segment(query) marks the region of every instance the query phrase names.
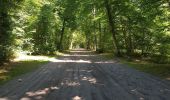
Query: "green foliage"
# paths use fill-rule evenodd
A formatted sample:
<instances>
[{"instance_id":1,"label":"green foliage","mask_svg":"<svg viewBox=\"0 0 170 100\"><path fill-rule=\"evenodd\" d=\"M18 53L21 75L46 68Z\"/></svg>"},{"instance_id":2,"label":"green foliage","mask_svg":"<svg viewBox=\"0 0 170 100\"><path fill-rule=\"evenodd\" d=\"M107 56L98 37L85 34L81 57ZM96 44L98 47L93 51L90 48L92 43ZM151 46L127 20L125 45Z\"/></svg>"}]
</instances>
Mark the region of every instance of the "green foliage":
<instances>
[{"instance_id":1,"label":"green foliage","mask_svg":"<svg viewBox=\"0 0 170 100\"><path fill-rule=\"evenodd\" d=\"M13 37L10 36L11 32L11 25L10 18L8 14L8 12L2 12L1 10L0 15L1 18L0 19L1 20L0 23L0 41L1 39L0 46L0 52L1 50L0 57L1 61L8 60L9 57L10 59L11 48L10 48L12 40L11 38Z\"/></svg>"},{"instance_id":2,"label":"green foliage","mask_svg":"<svg viewBox=\"0 0 170 100\"><path fill-rule=\"evenodd\" d=\"M35 33L37 20L38 15L40 11L40 9L42 5L40 1L36 0L25 0L23 4L22 9L18 10L16 13L16 17L14 19L14 23L15 23L13 31L13 33L15 36L15 46L17 50L23 51L27 50L25 51L33 51L33 45L32 41L33 33Z\"/></svg>"},{"instance_id":3,"label":"green foliage","mask_svg":"<svg viewBox=\"0 0 170 100\"><path fill-rule=\"evenodd\" d=\"M8 0L1 0L0 3L0 53L1 51L0 56L0 64L1 66L2 62L6 61L10 61L8 60L12 57L13 53L12 51L13 41L13 35L11 34L12 32L12 15L14 11L13 10L14 7L15 9L22 0L16 0L12 2L11 2Z\"/></svg>"},{"instance_id":4,"label":"green foliage","mask_svg":"<svg viewBox=\"0 0 170 100\"><path fill-rule=\"evenodd\" d=\"M95 50L99 52L106 52L110 51L115 53L115 55L129 56L146 57L151 59L155 62L163 63L167 63L170 61L168 60L170 53L169 49L170 47L170 29L169 31L170 23L169 19L170 15L169 3L165 0L100 0L83 0L85 1L77 0L13 0L11 3L10 0L1 0L0 3L0 51L2 52L0 55L1 62L9 59L12 54L12 51L26 51L33 52L36 54L50 54L56 51L60 50L64 50L80 46L88 49Z\"/></svg>"},{"instance_id":5,"label":"green foliage","mask_svg":"<svg viewBox=\"0 0 170 100\"><path fill-rule=\"evenodd\" d=\"M55 17L53 13L53 7L51 5L47 4L45 4L41 9L40 13L38 17L38 20L36 32L33 34L34 52L38 54L44 54L48 53L56 51L55 50L55 34L53 29L55 26Z\"/></svg>"}]
</instances>

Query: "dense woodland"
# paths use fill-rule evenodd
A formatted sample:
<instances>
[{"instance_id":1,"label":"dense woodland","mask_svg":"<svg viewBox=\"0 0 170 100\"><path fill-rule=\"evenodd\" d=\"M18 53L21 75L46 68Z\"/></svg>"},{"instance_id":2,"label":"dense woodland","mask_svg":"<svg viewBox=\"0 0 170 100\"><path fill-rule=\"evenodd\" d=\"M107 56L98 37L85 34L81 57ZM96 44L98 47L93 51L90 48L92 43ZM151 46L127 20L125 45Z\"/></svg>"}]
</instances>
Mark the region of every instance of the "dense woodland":
<instances>
[{"instance_id":1,"label":"dense woodland","mask_svg":"<svg viewBox=\"0 0 170 100\"><path fill-rule=\"evenodd\" d=\"M2 63L10 60L16 52L26 51L35 54L52 54L56 51L61 51L79 47L84 48L91 50L95 50L101 53L106 52L113 52L116 56L131 57L139 57L146 58L158 63L166 63L170 62L169 56L170 54L170 4L169 0L0 0L0 63Z\"/></svg>"}]
</instances>

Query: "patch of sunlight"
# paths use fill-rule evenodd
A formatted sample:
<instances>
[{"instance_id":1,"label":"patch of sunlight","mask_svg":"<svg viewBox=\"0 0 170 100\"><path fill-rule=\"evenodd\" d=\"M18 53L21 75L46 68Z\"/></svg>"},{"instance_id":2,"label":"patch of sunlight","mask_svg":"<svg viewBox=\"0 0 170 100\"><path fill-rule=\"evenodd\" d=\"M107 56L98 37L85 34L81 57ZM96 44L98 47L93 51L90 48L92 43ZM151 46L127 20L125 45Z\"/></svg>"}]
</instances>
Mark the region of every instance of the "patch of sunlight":
<instances>
[{"instance_id":1,"label":"patch of sunlight","mask_svg":"<svg viewBox=\"0 0 170 100\"><path fill-rule=\"evenodd\" d=\"M36 61L42 60L40 61L45 61L58 62L70 62L83 63L91 63L91 61L87 60L81 60L83 59L77 60L71 60L67 58L68 59L60 60L55 58L55 57L41 56L34 56L21 54L16 58L15 57L14 62L23 61L38 60ZM66 56L71 56L69 55L63 55Z\"/></svg>"},{"instance_id":2,"label":"patch of sunlight","mask_svg":"<svg viewBox=\"0 0 170 100\"><path fill-rule=\"evenodd\" d=\"M44 96L50 93L50 91L58 90L60 88L56 87L48 87L50 88L45 88L41 90L34 91L28 92L26 92L26 97L24 97L20 100L33 100L29 98L27 97L29 97L33 98L37 100L41 100L43 97Z\"/></svg>"},{"instance_id":3,"label":"patch of sunlight","mask_svg":"<svg viewBox=\"0 0 170 100\"><path fill-rule=\"evenodd\" d=\"M5 97L4 98L0 98L0 100L11 100L9 98Z\"/></svg>"},{"instance_id":4,"label":"patch of sunlight","mask_svg":"<svg viewBox=\"0 0 170 100\"><path fill-rule=\"evenodd\" d=\"M0 75L0 80L6 80L10 77L8 76L2 75L1 77Z\"/></svg>"},{"instance_id":5,"label":"patch of sunlight","mask_svg":"<svg viewBox=\"0 0 170 100\"><path fill-rule=\"evenodd\" d=\"M22 54L18 54L18 57L13 60L14 62L23 61L29 61L34 60L41 61L39 60L44 61L52 61L52 62L56 60L56 58L55 57L41 56L35 56Z\"/></svg>"},{"instance_id":6,"label":"patch of sunlight","mask_svg":"<svg viewBox=\"0 0 170 100\"><path fill-rule=\"evenodd\" d=\"M82 59L78 60L70 60L64 59L66 60L53 59L55 60L51 60L49 61L56 62L69 62L82 63L91 63L91 61L89 60L80 60Z\"/></svg>"},{"instance_id":7,"label":"patch of sunlight","mask_svg":"<svg viewBox=\"0 0 170 100\"><path fill-rule=\"evenodd\" d=\"M24 97L25 98L21 98L21 100L32 100L30 98Z\"/></svg>"},{"instance_id":8,"label":"patch of sunlight","mask_svg":"<svg viewBox=\"0 0 170 100\"><path fill-rule=\"evenodd\" d=\"M8 72L8 71L4 69L0 69L0 80L6 80L10 77L5 74ZM1 100L1 99L0 98L0 100Z\"/></svg>"},{"instance_id":9,"label":"patch of sunlight","mask_svg":"<svg viewBox=\"0 0 170 100\"><path fill-rule=\"evenodd\" d=\"M65 82L61 82L61 85L64 86L64 85L69 86L80 86L80 83L75 81L71 81L65 80Z\"/></svg>"},{"instance_id":10,"label":"patch of sunlight","mask_svg":"<svg viewBox=\"0 0 170 100\"><path fill-rule=\"evenodd\" d=\"M95 56L97 55L77 55L79 54L75 55L77 54L71 55L67 55L69 54L65 55L64 56L68 57L66 56L70 57L69 56L82 57L86 57Z\"/></svg>"},{"instance_id":11,"label":"patch of sunlight","mask_svg":"<svg viewBox=\"0 0 170 100\"><path fill-rule=\"evenodd\" d=\"M0 74L7 73L8 71L4 69L0 69Z\"/></svg>"},{"instance_id":12,"label":"patch of sunlight","mask_svg":"<svg viewBox=\"0 0 170 100\"><path fill-rule=\"evenodd\" d=\"M30 97L38 96L41 95L45 95L49 93L50 89L48 88L44 88L46 89L36 91L34 92L27 92L26 95Z\"/></svg>"},{"instance_id":13,"label":"patch of sunlight","mask_svg":"<svg viewBox=\"0 0 170 100\"><path fill-rule=\"evenodd\" d=\"M56 55L63 56L64 54L60 52L56 51L53 53Z\"/></svg>"},{"instance_id":14,"label":"patch of sunlight","mask_svg":"<svg viewBox=\"0 0 170 100\"><path fill-rule=\"evenodd\" d=\"M90 51L82 50L83 51L79 50L73 51L75 50L69 52L78 53L82 53L86 52L84 53L91 52L93 51Z\"/></svg>"},{"instance_id":15,"label":"patch of sunlight","mask_svg":"<svg viewBox=\"0 0 170 100\"><path fill-rule=\"evenodd\" d=\"M165 34L169 36L170 36L170 31L167 31Z\"/></svg>"},{"instance_id":16,"label":"patch of sunlight","mask_svg":"<svg viewBox=\"0 0 170 100\"><path fill-rule=\"evenodd\" d=\"M170 77L167 78L165 79L170 81Z\"/></svg>"},{"instance_id":17,"label":"patch of sunlight","mask_svg":"<svg viewBox=\"0 0 170 100\"><path fill-rule=\"evenodd\" d=\"M83 77L82 80L87 81L88 81L93 84L96 84L97 82L96 78L88 77Z\"/></svg>"},{"instance_id":18,"label":"patch of sunlight","mask_svg":"<svg viewBox=\"0 0 170 100\"><path fill-rule=\"evenodd\" d=\"M100 63L98 64L103 63L116 63L118 61L100 61L98 62L94 62L96 63Z\"/></svg>"},{"instance_id":19,"label":"patch of sunlight","mask_svg":"<svg viewBox=\"0 0 170 100\"><path fill-rule=\"evenodd\" d=\"M67 84L69 86L79 86L81 84L78 82L72 82Z\"/></svg>"},{"instance_id":20,"label":"patch of sunlight","mask_svg":"<svg viewBox=\"0 0 170 100\"><path fill-rule=\"evenodd\" d=\"M82 97L78 96L76 96L71 99L73 100L83 100Z\"/></svg>"}]
</instances>

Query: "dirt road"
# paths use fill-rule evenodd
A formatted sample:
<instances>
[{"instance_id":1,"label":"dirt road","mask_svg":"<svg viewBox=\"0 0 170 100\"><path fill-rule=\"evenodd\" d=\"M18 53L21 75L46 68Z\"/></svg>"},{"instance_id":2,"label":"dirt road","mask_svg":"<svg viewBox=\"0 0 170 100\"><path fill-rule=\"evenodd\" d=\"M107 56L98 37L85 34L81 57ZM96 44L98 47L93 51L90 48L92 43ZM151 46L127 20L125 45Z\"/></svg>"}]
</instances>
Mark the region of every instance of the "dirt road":
<instances>
[{"instance_id":1,"label":"dirt road","mask_svg":"<svg viewBox=\"0 0 170 100\"><path fill-rule=\"evenodd\" d=\"M170 100L170 87L169 83L160 79L144 73L129 68L125 65L119 63L119 62L111 60L106 60L101 56L88 51L82 50L77 51L72 51L72 53L59 58L43 66L35 71L19 77L15 79L0 87L0 100Z\"/></svg>"}]
</instances>

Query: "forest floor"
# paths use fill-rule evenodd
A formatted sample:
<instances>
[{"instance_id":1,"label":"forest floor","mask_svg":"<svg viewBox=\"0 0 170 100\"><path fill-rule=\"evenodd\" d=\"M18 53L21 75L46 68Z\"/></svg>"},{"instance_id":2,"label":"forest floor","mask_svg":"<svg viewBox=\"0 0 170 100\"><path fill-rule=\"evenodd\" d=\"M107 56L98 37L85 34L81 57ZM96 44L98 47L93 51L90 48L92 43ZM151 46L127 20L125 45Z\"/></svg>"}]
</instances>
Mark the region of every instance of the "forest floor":
<instances>
[{"instance_id":1,"label":"forest floor","mask_svg":"<svg viewBox=\"0 0 170 100\"><path fill-rule=\"evenodd\" d=\"M117 60L109 60L101 55L96 54L92 52L84 50L73 50L70 54L66 54L63 56L53 60L49 63L44 65L38 69L34 71L18 77L14 79L6 84L0 87L0 100L169 100L170 96L170 84L169 82L145 73L137 71L137 70L130 68L126 65L121 63Z\"/></svg>"}]
</instances>

